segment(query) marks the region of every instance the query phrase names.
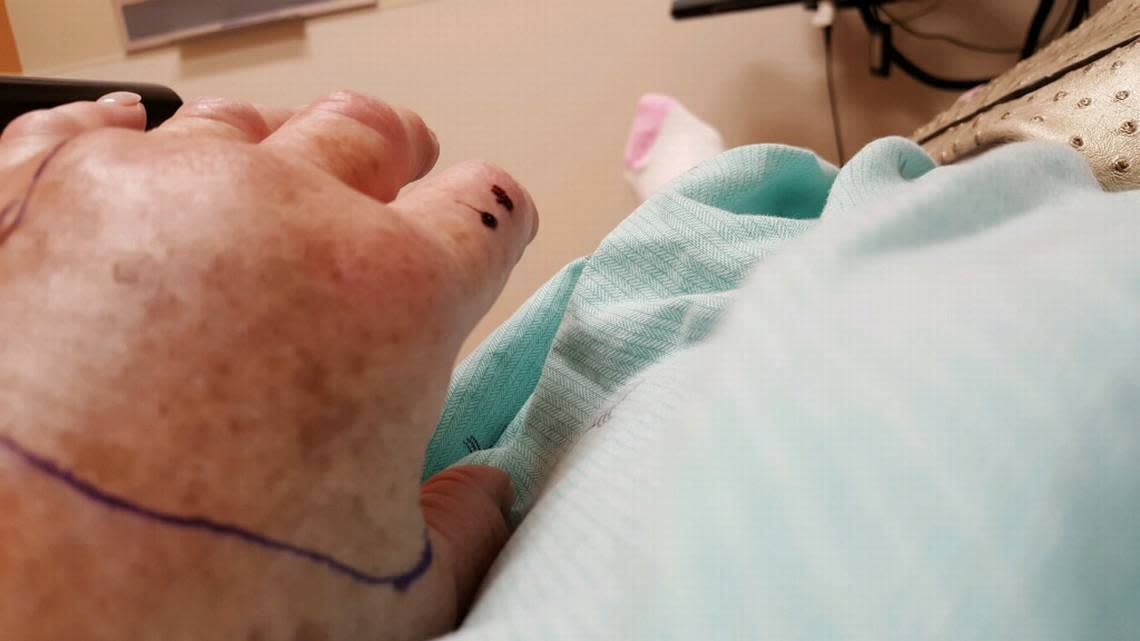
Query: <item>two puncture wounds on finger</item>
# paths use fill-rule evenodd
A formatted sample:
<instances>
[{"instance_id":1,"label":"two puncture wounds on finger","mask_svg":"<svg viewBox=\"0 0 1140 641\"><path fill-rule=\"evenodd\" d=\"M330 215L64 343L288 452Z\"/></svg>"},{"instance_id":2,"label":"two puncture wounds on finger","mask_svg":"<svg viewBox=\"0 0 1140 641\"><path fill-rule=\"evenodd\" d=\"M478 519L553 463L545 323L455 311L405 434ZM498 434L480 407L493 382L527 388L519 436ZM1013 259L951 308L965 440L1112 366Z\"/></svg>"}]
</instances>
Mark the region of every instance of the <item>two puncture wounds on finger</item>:
<instances>
[{"instance_id":1,"label":"two puncture wounds on finger","mask_svg":"<svg viewBox=\"0 0 1140 641\"><path fill-rule=\"evenodd\" d=\"M514 208L514 203L504 189L497 185L492 185L491 192L495 197L497 202L509 212L513 212ZM493 230L497 228L498 224L497 218L489 212L483 211L479 211L482 222L488 228Z\"/></svg>"}]
</instances>

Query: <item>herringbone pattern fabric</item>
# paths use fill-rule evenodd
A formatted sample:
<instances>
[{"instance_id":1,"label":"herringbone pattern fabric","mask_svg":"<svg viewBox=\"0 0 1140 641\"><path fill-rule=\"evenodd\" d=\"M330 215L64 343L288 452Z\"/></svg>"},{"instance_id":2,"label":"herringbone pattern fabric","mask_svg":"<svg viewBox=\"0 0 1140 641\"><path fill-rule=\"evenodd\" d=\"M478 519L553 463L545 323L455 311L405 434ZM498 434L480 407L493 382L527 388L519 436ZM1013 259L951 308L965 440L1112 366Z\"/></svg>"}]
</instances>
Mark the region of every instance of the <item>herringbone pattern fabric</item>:
<instances>
[{"instance_id":1,"label":"herringbone pattern fabric","mask_svg":"<svg viewBox=\"0 0 1140 641\"><path fill-rule=\"evenodd\" d=\"M528 511L552 466L588 425L588 421L622 385L651 364L708 336L750 269L783 242L812 227L822 208L837 170L807 151L767 144L733 150L697 167L639 208L603 241L595 253L566 267L456 370L440 423L428 449L425 476L457 462L491 464L510 472L518 494L513 516L517 520Z\"/></svg>"}]
</instances>

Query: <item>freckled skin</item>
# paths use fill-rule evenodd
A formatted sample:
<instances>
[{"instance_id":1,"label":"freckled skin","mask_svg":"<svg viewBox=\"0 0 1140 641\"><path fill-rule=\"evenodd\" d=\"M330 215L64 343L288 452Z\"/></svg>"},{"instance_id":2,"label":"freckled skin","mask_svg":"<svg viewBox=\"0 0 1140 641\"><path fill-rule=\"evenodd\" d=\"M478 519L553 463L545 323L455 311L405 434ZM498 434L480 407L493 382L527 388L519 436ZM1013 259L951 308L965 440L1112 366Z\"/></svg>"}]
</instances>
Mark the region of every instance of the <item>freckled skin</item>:
<instances>
[{"instance_id":1,"label":"freckled skin","mask_svg":"<svg viewBox=\"0 0 1140 641\"><path fill-rule=\"evenodd\" d=\"M26 216L0 249L0 430L105 489L162 512L208 516L327 553L376 574L397 574L417 562L426 526L417 501L423 449L438 417L453 360L464 338L494 299L534 231L534 222L516 215L493 234L456 197L484 210L498 205L488 185L503 184L520 199L521 189L493 167L467 166L451 187L446 180L403 204L385 205L300 161L220 139L168 139L119 130L101 130L70 141L43 175ZM455 582L438 564L406 592L355 584L319 565L110 512L0 453L0 639L77 641L171 639L333 641L422 638L445 631L456 621ZM41 155L0 170L0 204L19 198L36 171Z\"/></svg>"}]
</instances>

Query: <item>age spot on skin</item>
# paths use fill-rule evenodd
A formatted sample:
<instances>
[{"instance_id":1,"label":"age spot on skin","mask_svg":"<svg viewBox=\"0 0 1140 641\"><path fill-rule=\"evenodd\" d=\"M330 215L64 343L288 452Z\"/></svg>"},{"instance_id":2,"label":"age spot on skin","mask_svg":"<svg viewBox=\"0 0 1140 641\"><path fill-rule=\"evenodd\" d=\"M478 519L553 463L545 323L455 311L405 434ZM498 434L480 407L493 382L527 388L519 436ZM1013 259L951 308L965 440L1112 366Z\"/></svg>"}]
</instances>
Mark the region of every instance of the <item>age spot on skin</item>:
<instances>
[{"instance_id":1,"label":"age spot on skin","mask_svg":"<svg viewBox=\"0 0 1140 641\"><path fill-rule=\"evenodd\" d=\"M496 201L501 205L509 212L513 212L514 208L514 203L504 189L497 185L492 185L491 191L496 198Z\"/></svg>"},{"instance_id":2,"label":"age spot on skin","mask_svg":"<svg viewBox=\"0 0 1140 641\"><path fill-rule=\"evenodd\" d=\"M115 260L111 266L111 274L113 282L122 285L138 285L148 278L153 276L157 273L159 266L157 260L149 254L141 252L122 256Z\"/></svg>"},{"instance_id":3,"label":"age spot on skin","mask_svg":"<svg viewBox=\"0 0 1140 641\"><path fill-rule=\"evenodd\" d=\"M296 628L293 641L328 641L330 637L327 631L322 627L316 624L309 622L303 622Z\"/></svg>"},{"instance_id":4,"label":"age spot on skin","mask_svg":"<svg viewBox=\"0 0 1140 641\"><path fill-rule=\"evenodd\" d=\"M136 265L124 262L117 262L112 265L112 277L115 283L130 285L139 283L140 275Z\"/></svg>"}]
</instances>

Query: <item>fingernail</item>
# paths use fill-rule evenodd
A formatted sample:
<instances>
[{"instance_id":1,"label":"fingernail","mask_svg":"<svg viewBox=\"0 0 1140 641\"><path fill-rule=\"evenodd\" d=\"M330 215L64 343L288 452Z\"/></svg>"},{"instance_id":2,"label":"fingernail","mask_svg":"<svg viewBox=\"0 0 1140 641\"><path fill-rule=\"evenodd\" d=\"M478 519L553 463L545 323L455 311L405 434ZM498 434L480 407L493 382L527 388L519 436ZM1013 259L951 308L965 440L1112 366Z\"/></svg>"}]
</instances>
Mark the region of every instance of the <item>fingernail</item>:
<instances>
[{"instance_id":1,"label":"fingernail","mask_svg":"<svg viewBox=\"0 0 1140 641\"><path fill-rule=\"evenodd\" d=\"M124 91L119 91L111 93L99 98L98 102L116 104L125 107L133 107L139 104L142 100L142 96L134 92Z\"/></svg>"}]
</instances>

